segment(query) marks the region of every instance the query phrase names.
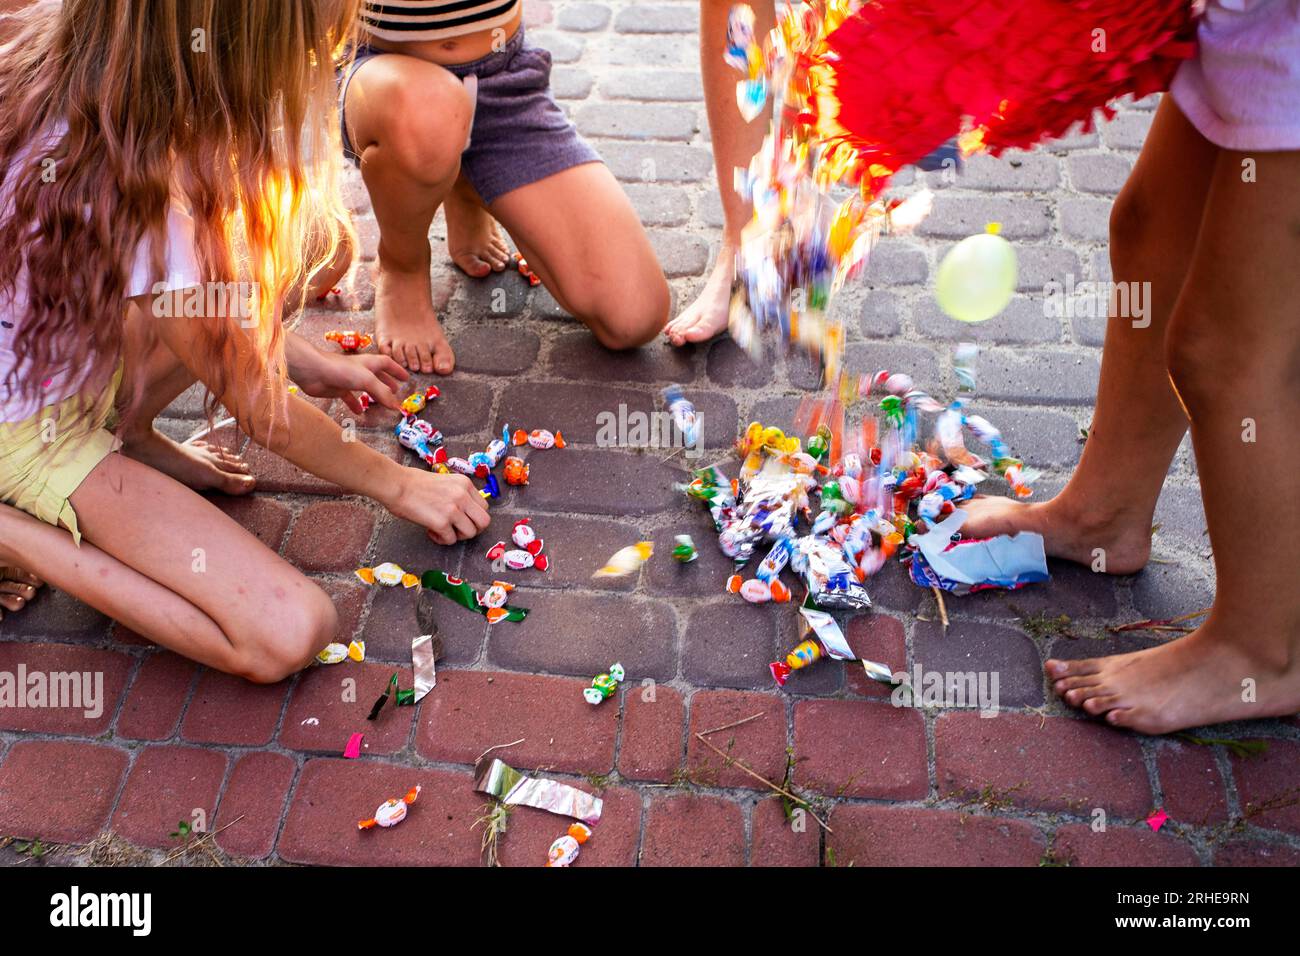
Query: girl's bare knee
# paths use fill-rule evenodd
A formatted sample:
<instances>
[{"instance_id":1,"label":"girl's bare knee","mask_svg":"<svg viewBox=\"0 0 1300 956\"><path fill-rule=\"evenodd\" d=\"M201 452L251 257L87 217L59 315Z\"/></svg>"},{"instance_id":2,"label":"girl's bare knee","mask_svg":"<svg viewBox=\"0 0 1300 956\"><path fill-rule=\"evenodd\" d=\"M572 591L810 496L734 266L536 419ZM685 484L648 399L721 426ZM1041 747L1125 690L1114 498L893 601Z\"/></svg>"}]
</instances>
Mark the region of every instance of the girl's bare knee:
<instances>
[{"instance_id":1,"label":"girl's bare knee","mask_svg":"<svg viewBox=\"0 0 1300 956\"><path fill-rule=\"evenodd\" d=\"M659 281L631 294L610 295L591 302L589 308L579 318L587 324L599 342L610 350L628 350L640 347L655 339L663 329L669 317L671 297L666 281L660 276Z\"/></svg>"},{"instance_id":2,"label":"girl's bare knee","mask_svg":"<svg viewBox=\"0 0 1300 956\"><path fill-rule=\"evenodd\" d=\"M405 175L424 185L435 186L454 182L459 171L460 157L465 147L473 114L473 103L461 80L441 67L415 60L398 73L401 82L385 83L371 94L375 97L378 129L376 141L382 161L392 163ZM363 167L374 159L363 150Z\"/></svg>"},{"instance_id":3,"label":"girl's bare knee","mask_svg":"<svg viewBox=\"0 0 1300 956\"><path fill-rule=\"evenodd\" d=\"M319 651L334 639L338 624L337 611L329 596L314 586L296 608L289 623L277 633L260 633L256 640L242 642L235 654L234 673L254 683L273 684L289 677L308 666Z\"/></svg>"}]
</instances>

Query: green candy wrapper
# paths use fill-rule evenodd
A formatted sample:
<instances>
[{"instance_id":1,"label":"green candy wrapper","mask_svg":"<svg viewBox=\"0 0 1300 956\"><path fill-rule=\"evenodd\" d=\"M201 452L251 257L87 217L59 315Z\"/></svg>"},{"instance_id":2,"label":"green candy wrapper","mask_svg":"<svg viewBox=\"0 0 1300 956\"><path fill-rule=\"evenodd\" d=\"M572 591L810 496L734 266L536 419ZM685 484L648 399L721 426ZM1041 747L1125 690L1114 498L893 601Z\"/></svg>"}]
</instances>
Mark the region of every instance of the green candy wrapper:
<instances>
[{"instance_id":1,"label":"green candy wrapper","mask_svg":"<svg viewBox=\"0 0 1300 956\"><path fill-rule=\"evenodd\" d=\"M428 570L421 576L421 583L423 587L437 592L466 608L489 618L492 623L499 621L521 622L527 617L528 609L508 606L504 602L505 586L499 583L488 590L482 600L471 584L439 570ZM501 594L494 594L501 587Z\"/></svg>"}]
</instances>

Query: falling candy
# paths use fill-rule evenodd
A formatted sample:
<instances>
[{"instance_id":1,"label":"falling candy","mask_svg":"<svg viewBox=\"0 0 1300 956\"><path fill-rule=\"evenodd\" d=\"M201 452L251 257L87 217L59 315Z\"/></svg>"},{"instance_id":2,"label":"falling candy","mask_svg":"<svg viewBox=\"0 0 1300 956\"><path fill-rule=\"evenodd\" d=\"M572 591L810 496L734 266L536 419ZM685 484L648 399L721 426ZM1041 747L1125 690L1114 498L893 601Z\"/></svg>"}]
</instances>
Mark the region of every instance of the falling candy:
<instances>
[{"instance_id":1,"label":"falling candy","mask_svg":"<svg viewBox=\"0 0 1300 956\"><path fill-rule=\"evenodd\" d=\"M370 335L352 330L332 330L324 334L325 340L338 344L344 353L351 354L369 347L374 340Z\"/></svg>"},{"instance_id":2,"label":"falling candy","mask_svg":"<svg viewBox=\"0 0 1300 956\"><path fill-rule=\"evenodd\" d=\"M1016 252L1010 243L999 235L1000 226L992 222L985 233L966 238L953 247L942 260L936 274L935 297L942 310L954 319L969 323L983 322L999 314L1008 304L1016 288L1017 276Z\"/></svg>"},{"instance_id":3,"label":"falling candy","mask_svg":"<svg viewBox=\"0 0 1300 956\"><path fill-rule=\"evenodd\" d=\"M607 699L615 693L618 685L625 679L625 671L620 662L611 665L608 672L600 674L593 678L591 686L583 690L584 699L590 704L596 705Z\"/></svg>"},{"instance_id":4,"label":"falling candy","mask_svg":"<svg viewBox=\"0 0 1300 956\"><path fill-rule=\"evenodd\" d=\"M643 541L621 549L611 556L605 565L594 573L592 577L619 577L628 575L638 570L651 556L653 552L653 543L649 541Z\"/></svg>"},{"instance_id":5,"label":"falling candy","mask_svg":"<svg viewBox=\"0 0 1300 956\"><path fill-rule=\"evenodd\" d=\"M395 563L386 562L373 568L367 567L360 568L355 571L356 576L365 583L372 584L378 584L388 587L400 585L409 589L419 584L419 578L407 572Z\"/></svg>"},{"instance_id":6,"label":"falling candy","mask_svg":"<svg viewBox=\"0 0 1300 956\"><path fill-rule=\"evenodd\" d=\"M675 536L675 545L672 551L673 558L682 563L689 563L695 561L698 557L698 553L692 538L689 534L680 534Z\"/></svg>"},{"instance_id":7,"label":"falling candy","mask_svg":"<svg viewBox=\"0 0 1300 956\"><path fill-rule=\"evenodd\" d=\"M365 830L377 827L386 828L394 826L401 822L406 818L409 806L415 802L422 788L418 785L410 790L403 798L396 798L388 800L378 808L372 818L358 821L358 829Z\"/></svg>"},{"instance_id":8,"label":"falling candy","mask_svg":"<svg viewBox=\"0 0 1300 956\"><path fill-rule=\"evenodd\" d=\"M974 391L976 387L976 361L979 350L974 343L960 343L954 351L953 362L954 372L958 382L958 388L962 391Z\"/></svg>"},{"instance_id":9,"label":"falling candy","mask_svg":"<svg viewBox=\"0 0 1300 956\"><path fill-rule=\"evenodd\" d=\"M580 822L575 822L567 828L566 834L556 839L551 845L548 851L546 867L567 867L577 860L581 847L592 835L591 828Z\"/></svg>"},{"instance_id":10,"label":"falling candy","mask_svg":"<svg viewBox=\"0 0 1300 956\"><path fill-rule=\"evenodd\" d=\"M662 391L665 404L676 428L681 435L687 447L697 447L699 440L700 422L694 404L685 398L680 385L671 385Z\"/></svg>"}]
</instances>

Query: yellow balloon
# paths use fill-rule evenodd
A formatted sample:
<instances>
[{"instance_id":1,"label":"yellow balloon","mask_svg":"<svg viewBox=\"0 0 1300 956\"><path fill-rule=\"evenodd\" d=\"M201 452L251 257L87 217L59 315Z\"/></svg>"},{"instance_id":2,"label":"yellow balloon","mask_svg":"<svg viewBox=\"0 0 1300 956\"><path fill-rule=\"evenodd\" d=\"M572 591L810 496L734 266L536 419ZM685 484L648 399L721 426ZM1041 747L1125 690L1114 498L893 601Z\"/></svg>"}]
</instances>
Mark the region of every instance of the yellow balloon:
<instances>
[{"instance_id":1,"label":"yellow balloon","mask_svg":"<svg viewBox=\"0 0 1300 956\"><path fill-rule=\"evenodd\" d=\"M957 320L970 323L982 322L996 316L1006 307L1014 292L1017 280L1017 258L1013 246L999 235L992 231L965 238L951 249L941 262L936 275L935 298L945 313Z\"/></svg>"}]
</instances>

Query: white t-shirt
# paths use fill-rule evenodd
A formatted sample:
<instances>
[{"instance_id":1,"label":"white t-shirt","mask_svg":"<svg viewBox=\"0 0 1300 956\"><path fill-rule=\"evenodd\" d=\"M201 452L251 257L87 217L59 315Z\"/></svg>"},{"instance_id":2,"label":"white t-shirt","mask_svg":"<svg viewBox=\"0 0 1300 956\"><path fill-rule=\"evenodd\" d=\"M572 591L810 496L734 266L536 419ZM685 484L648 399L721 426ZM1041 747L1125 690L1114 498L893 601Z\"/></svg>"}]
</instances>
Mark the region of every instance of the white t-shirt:
<instances>
[{"instance_id":1,"label":"white t-shirt","mask_svg":"<svg viewBox=\"0 0 1300 956\"><path fill-rule=\"evenodd\" d=\"M20 389L10 389L7 378L16 364L15 349L27 303L27 274L25 267L17 276L12 297L0 290L0 422L19 422L38 414L42 408L59 402L75 394L84 383L85 372L65 365L49 375L37 398L23 398ZM201 277L195 250L193 219L187 206L174 197L168 209L162 275L152 268L150 243L146 240L137 247L125 293L127 297L200 285ZM13 204L11 171L0 188L0 215L11 216ZM40 175L41 167L28 165L28 158L37 152L38 146L18 156L13 169L25 169L24 175ZM64 132L58 128L38 145L43 150L52 146Z\"/></svg>"}]
</instances>

